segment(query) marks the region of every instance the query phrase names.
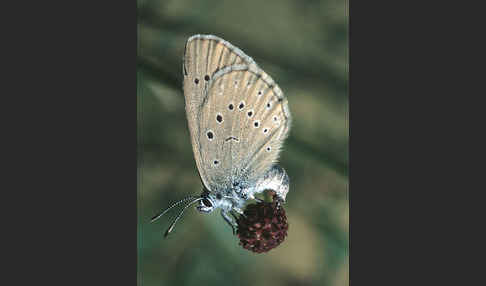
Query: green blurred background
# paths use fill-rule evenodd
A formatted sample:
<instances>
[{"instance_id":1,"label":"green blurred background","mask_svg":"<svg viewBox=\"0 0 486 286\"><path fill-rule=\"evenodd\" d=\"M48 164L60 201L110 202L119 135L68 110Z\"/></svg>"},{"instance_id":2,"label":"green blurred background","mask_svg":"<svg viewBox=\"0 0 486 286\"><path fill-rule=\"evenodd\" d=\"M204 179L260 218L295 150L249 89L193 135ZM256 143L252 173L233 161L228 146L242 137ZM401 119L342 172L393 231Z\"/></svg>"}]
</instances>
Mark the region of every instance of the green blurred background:
<instances>
[{"instance_id":1,"label":"green blurred background","mask_svg":"<svg viewBox=\"0 0 486 286\"><path fill-rule=\"evenodd\" d=\"M349 270L348 131L348 31L348 12L346 0L195 1L185 0L139 0L137 4L138 14L137 80L138 140L138 286L172 285L349 285ZM254 59L279 85L288 99L293 119L293 125L281 155L280 163L288 172L291 184L285 207L289 222L289 235L280 246L265 254L255 254L241 248L228 226L221 218L218 211L211 214L201 214L192 208L188 210L171 235L165 240L162 235L179 210L174 210L153 225L149 222L151 217L169 204L190 194L199 193L202 189L193 156L185 114L182 86L182 58L185 42L192 34L214 34L237 46Z\"/></svg>"}]
</instances>

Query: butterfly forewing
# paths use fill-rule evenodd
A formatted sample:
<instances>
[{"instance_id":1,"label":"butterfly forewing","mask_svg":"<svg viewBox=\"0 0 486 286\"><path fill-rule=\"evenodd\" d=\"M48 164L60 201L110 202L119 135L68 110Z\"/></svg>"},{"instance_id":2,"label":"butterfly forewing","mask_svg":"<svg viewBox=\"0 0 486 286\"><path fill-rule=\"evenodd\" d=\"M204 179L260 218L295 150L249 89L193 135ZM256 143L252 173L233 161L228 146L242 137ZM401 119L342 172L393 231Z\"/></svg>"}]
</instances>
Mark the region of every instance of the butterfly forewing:
<instances>
[{"instance_id":1,"label":"butterfly forewing","mask_svg":"<svg viewBox=\"0 0 486 286\"><path fill-rule=\"evenodd\" d=\"M186 112L196 164L198 168L201 178L205 186L209 188L207 180L207 174L209 170L205 170L202 164L201 157L201 147L198 134L200 133L200 120L201 108L207 94L208 84L215 72L225 67L230 66L236 63L243 63L250 64L254 61L227 42L217 37L210 35L196 35L189 38L186 44L183 62L184 88L184 93L186 104Z\"/></svg>"},{"instance_id":2,"label":"butterfly forewing","mask_svg":"<svg viewBox=\"0 0 486 286\"><path fill-rule=\"evenodd\" d=\"M227 42L214 36L197 35L190 38L186 45L184 61L184 91L186 102L186 109L195 159L202 181L209 190L228 187L237 179L255 180L275 163L284 139L288 134L290 123L290 115L287 101L279 88L270 77L257 66L254 61L240 50Z\"/></svg>"}]
</instances>

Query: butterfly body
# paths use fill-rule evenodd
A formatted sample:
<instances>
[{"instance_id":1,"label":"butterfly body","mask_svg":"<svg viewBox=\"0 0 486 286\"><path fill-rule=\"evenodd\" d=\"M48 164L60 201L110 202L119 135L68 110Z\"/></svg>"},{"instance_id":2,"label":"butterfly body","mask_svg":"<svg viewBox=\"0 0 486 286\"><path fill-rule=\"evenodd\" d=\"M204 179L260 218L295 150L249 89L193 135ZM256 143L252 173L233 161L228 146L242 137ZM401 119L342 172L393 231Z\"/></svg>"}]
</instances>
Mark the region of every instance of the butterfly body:
<instances>
[{"instance_id":1,"label":"butterfly body","mask_svg":"<svg viewBox=\"0 0 486 286\"><path fill-rule=\"evenodd\" d=\"M273 190L281 201L285 201L285 197L289 188L289 181L288 176L284 169L277 165L273 165L272 168L267 171L267 173L258 180L251 182L239 179L235 179L232 184L228 187L220 189L215 189L211 191L205 189L200 197L206 200L201 200L198 209L203 212L209 212L218 208L226 212L235 211L241 214L241 210L247 201L256 199L254 195L261 193L266 190Z\"/></svg>"},{"instance_id":2,"label":"butterfly body","mask_svg":"<svg viewBox=\"0 0 486 286\"><path fill-rule=\"evenodd\" d=\"M262 70L251 57L225 40L213 35L194 35L187 40L182 65L184 80L183 84L186 112L195 161L204 189L194 202L199 201L198 210L207 213L219 208L223 217L234 229L236 225L229 215L235 213L243 214L242 210L248 200L256 199L255 195L266 190L274 191L279 201L284 202L289 189L289 179L284 169L277 165L280 150L290 130L291 118L287 100L278 86L269 75Z\"/></svg>"}]
</instances>

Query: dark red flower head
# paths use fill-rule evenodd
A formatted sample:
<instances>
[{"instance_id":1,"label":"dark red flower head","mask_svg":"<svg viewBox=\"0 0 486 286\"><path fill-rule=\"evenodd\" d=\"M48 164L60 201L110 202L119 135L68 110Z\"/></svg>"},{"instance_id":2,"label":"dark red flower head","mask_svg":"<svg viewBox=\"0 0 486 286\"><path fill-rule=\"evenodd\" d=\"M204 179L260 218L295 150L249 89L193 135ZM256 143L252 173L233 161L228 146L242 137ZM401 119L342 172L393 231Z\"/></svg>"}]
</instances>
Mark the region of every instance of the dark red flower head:
<instances>
[{"instance_id":1,"label":"dark red flower head","mask_svg":"<svg viewBox=\"0 0 486 286\"><path fill-rule=\"evenodd\" d=\"M245 210L243 215L240 216L237 221L238 227L237 234L240 240L240 244L244 248L253 252L258 253L267 252L281 244L287 235L288 225L287 219L284 208L278 201L274 200L273 202L261 202L254 204L248 205Z\"/></svg>"}]
</instances>

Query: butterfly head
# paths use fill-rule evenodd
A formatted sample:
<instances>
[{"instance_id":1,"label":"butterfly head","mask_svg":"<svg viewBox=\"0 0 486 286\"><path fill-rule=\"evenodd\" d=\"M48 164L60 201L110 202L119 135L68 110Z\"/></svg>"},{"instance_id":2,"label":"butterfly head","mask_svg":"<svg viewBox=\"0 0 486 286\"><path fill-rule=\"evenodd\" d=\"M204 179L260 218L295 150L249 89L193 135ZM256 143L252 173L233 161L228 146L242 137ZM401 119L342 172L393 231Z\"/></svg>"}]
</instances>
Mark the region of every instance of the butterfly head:
<instances>
[{"instance_id":1,"label":"butterfly head","mask_svg":"<svg viewBox=\"0 0 486 286\"><path fill-rule=\"evenodd\" d=\"M204 190L200 197L199 205L196 208L197 210L204 213L210 213L216 209L220 208L226 210L231 210L233 206L233 201L229 198L223 195L219 192L209 192L208 190Z\"/></svg>"},{"instance_id":2,"label":"butterfly head","mask_svg":"<svg viewBox=\"0 0 486 286\"><path fill-rule=\"evenodd\" d=\"M203 192L201 195L201 200L199 201L199 205L195 208L199 211L205 213L211 213L215 208L215 204L213 199L209 192Z\"/></svg>"}]
</instances>

